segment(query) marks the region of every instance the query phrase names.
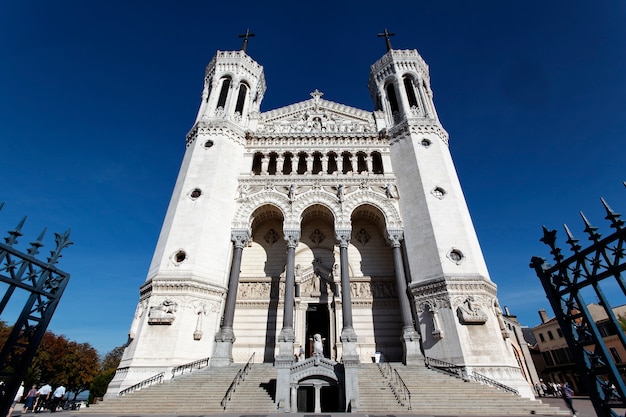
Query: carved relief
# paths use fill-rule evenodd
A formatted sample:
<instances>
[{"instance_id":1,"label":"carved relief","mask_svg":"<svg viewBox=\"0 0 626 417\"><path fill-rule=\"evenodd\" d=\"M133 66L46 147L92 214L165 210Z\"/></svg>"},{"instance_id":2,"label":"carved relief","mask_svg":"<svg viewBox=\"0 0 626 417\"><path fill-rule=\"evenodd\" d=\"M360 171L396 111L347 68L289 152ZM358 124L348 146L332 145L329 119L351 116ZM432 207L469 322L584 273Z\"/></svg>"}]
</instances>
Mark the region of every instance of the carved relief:
<instances>
[{"instance_id":1,"label":"carved relief","mask_svg":"<svg viewBox=\"0 0 626 417\"><path fill-rule=\"evenodd\" d=\"M461 324L484 324L487 320L487 316L480 305L477 301L474 296L468 295L464 300L457 308L457 313L459 320Z\"/></svg>"},{"instance_id":2,"label":"carved relief","mask_svg":"<svg viewBox=\"0 0 626 417\"><path fill-rule=\"evenodd\" d=\"M272 245L278 241L279 239L279 234L273 229L271 229L265 234L264 239L268 244Z\"/></svg>"},{"instance_id":3,"label":"carved relief","mask_svg":"<svg viewBox=\"0 0 626 417\"><path fill-rule=\"evenodd\" d=\"M175 314L177 310L177 303L173 300L168 298L164 300L161 304L155 306L151 306L149 310L148 320L148 324L164 324L169 325L173 322L175 318Z\"/></svg>"},{"instance_id":4,"label":"carved relief","mask_svg":"<svg viewBox=\"0 0 626 417\"><path fill-rule=\"evenodd\" d=\"M370 234L364 229L362 227L355 235L355 239L363 245L367 244L371 238Z\"/></svg>"}]
</instances>

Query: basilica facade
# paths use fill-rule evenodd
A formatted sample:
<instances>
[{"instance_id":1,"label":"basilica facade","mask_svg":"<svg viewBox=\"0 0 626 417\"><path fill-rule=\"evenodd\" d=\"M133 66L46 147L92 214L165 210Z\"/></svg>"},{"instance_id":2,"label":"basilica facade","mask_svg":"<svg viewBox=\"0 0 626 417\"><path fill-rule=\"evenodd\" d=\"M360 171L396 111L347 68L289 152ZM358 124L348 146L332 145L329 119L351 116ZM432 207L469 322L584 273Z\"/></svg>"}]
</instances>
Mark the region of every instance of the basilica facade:
<instances>
[{"instance_id":1,"label":"basilica facade","mask_svg":"<svg viewBox=\"0 0 626 417\"><path fill-rule=\"evenodd\" d=\"M262 113L260 106L266 90L263 67L243 51L218 51L207 67L201 103L195 123L186 137L184 158L145 283L140 288L137 309L130 328L128 344L108 397L159 372L209 356L211 368L246 362L254 353L256 360L274 364L277 382L276 402L288 402L290 378L295 363L315 357L342 365L346 402L358 403L358 365L380 359L414 365L423 363L426 357L466 366L532 396L515 357L496 296L496 287L489 276L448 147L448 134L441 125L433 101L428 66L416 50L389 50L370 67L369 88L375 110L362 110L329 100L317 89L304 101Z\"/></svg>"}]
</instances>

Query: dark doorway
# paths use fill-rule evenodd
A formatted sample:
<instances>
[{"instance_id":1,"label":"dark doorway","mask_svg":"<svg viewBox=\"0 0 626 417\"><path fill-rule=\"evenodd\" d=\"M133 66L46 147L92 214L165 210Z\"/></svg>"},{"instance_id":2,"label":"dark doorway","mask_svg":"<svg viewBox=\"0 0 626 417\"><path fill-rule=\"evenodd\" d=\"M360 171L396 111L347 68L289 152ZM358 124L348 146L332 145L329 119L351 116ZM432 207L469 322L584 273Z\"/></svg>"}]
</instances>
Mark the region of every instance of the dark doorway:
<instances>
[{"instance_id":1,"label":"dark doorway","mask_svg":"<svg viewBox=\"0 0 626 417\"><path fill-rule=\"evenodd\" d=\"M313 335L319 333L325 341L324 342L324 357L330 358L330 341L329 337L330 333L330 323L328 305L326 304L309 304L306 313L306 335L307 345L305 349L305 353L307 358L312 356L313 342L312 344Z\"/></svg>"},{"instance_id":2,"label":"dark doorway","mask_svg":"<svg viewBox=\"0 0 626 417\"><path fill-rule=\"evenodd\" d=\"M339 395L339 388L335 385L333 386L323 386L321 389L321 412L339 412L343 410L340 408Z\"/></svg>"},{"instance_id":3,"label":"dark doorway","mask_svg":"<svg viewBox=\"0 0 626 417\"><path fill-rule=\"evenodd\" d=\"M315 391L313 386L303 386L298 388L297 393L297 408L298 412L313 412L315 405Z\"/></svg>"}]
</instances>

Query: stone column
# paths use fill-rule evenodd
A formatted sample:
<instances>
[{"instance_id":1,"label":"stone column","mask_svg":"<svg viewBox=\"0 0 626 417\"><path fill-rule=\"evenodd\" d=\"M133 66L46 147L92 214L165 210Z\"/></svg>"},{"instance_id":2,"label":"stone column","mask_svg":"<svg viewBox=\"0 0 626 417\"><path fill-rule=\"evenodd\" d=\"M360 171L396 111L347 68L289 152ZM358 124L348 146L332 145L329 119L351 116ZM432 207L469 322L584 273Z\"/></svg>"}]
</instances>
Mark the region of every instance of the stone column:
<instances>
[{"instance_id":1,"label":"stone column","mask_svg":"<svg viewBox=\"0 0 626 417\"><path fill-rule=\"evenodd\" d=\"M401 248L401 242L403 239L403 231L399 230L388 231L389 234L387 238L393 252L397 293L400 305L403 327L401 338L403 345L404 363L408 365L423 363L423 357L420 348L419 334L415 331L408 293Z\"/></svg>"},{"instance_id":2,"label":"stone column","mask_svg":"<svg viewBox=\"0 0 626 417\"><path fill-rule=\"evenodd\" d=\"M214 351L210 361L210 367L220 367L227 366L233 363L232 350L232 346L235 340L233 329L234 314L235 310L239 277L240 271L243 248L248 244L249 235L247 230L234 230L231 235L234 246L231 268L222 324L220 330L215 337L215 342Z\"/></svg>"},{"instance_id":3,"label":"stone column","mask_svg":"<svg viewBox=\"0 0 626 417\"><path fill-rule=\"evenodd\" d=\"M371 154L368 154L365 158L366 165L366 169L368 173L372 173L372 158Z\"/></svg>"},{"instance_id":4,"label":"stone column","mask_svg":"<svg viewBox=\"0 0 626 417\"><path fill-rule=\"evenodd\" d=\"M321 385L317 383L314 384L315 396L314 409L314 413L321 413Z\"/></svg>"},{"instance_id":5,"label":"stone column","mask_svg":"<svg viewBox=\"0 0 626 417\"><path fill-rule=\"evenodd\" d=\"M357 337L353 327L348 257L348 246L350 241L351 229L336 230L336 238L339 242L340 252L341 290L343 327L340 338L342 345L342 356L341 360L344 365L345 377L345 401L344 412L351 408L351 412L359 412L359 385L358 381L359 357L356 347Z\"/></svg>"},{"instance_id":6,"label":"stone column","mask_svg":"<svg viewBox=\"0 0 626 417\"><path fill-rule=\"evenodd\" d=\"M285 230L284 232L287 245L287 258L285 280L284 309L283 316L283 327L278 337L279 351L275 359L275 366L277 370L276 395L276 403L279 410L287 412L291 409L290 400L290 378L291 366L294 360L294 347L295 335L293 326L295 291L295 249L298 243L300 236L299 230Z\"/></svg>"},{"instance_id":7,"label":"stone column","mask_svg":"<svg viewBox=\"0 0 626 417\"><path fill-rule=\"evenodd\" d=\"M269 156L268 155L264 155L262 159L261 168L261 175L267 175L268 173L268 168L270 160Z\"/></svg>"},{"instance_id":8,"label":"stone column","mask_svg":"<svg viewBox=\"0 0 626 417\"><path fill-rule=\"evenodd\" d=\"M312 173L314 158L314 157L313 153L309 153L306 158L306 173L308 174Z\"/></svg>"},{"instance_id":9,"label":"stone column","mask_svg":"<svg viewBox=\"0 0 626 417\"><path fill-rule=\"evenodd\" d=\"M350 159L351 159L352 171L355 174L359 173L358 172L358 156L356 153L352 155Z\"/></svg>"}]
</instances>

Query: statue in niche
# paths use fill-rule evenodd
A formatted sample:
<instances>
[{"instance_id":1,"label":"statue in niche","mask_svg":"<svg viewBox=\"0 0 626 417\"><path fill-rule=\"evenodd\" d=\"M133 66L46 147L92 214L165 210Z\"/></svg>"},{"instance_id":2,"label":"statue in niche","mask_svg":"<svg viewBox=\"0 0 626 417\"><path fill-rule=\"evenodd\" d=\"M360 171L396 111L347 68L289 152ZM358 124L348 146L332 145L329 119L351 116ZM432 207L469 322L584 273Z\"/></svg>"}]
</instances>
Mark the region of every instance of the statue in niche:
<instances>
[{"instance_id":1,"label":"statue in niche","mask_svg":"<svg viewBox=\"0 0 626 417\"><path fill-rule=\"evenodd\" d=\"M463 302L457 309L457 313L459 317L461 324L484 324L487 320L487 316L479 305L475 301L474 296L468 295Z\"/></svg>"},{"instance_id":2,"label":"statue in niche","mask_svg":"<svg viewBox=\"0 0 626 417\"><path fill-rule=\"evenodd\" d=\"M240 199L246 199L248 195L249 191L249 185L247 184L241 184L238 189Z\"/></svg>"},{"instance_id":3,"label":"statue in niche","mask_svg":"<svg viewBox=\"0 0 626 417\"><path fill-rule=\"evenodd\" d=\"M177 310L177 303L170 299L166 299L160 304L155 306L151 306L149 311L148 320L148 324L165 324L169 325L173 322L175 318L175 314Z\"/></svg>"}]
</instances>

